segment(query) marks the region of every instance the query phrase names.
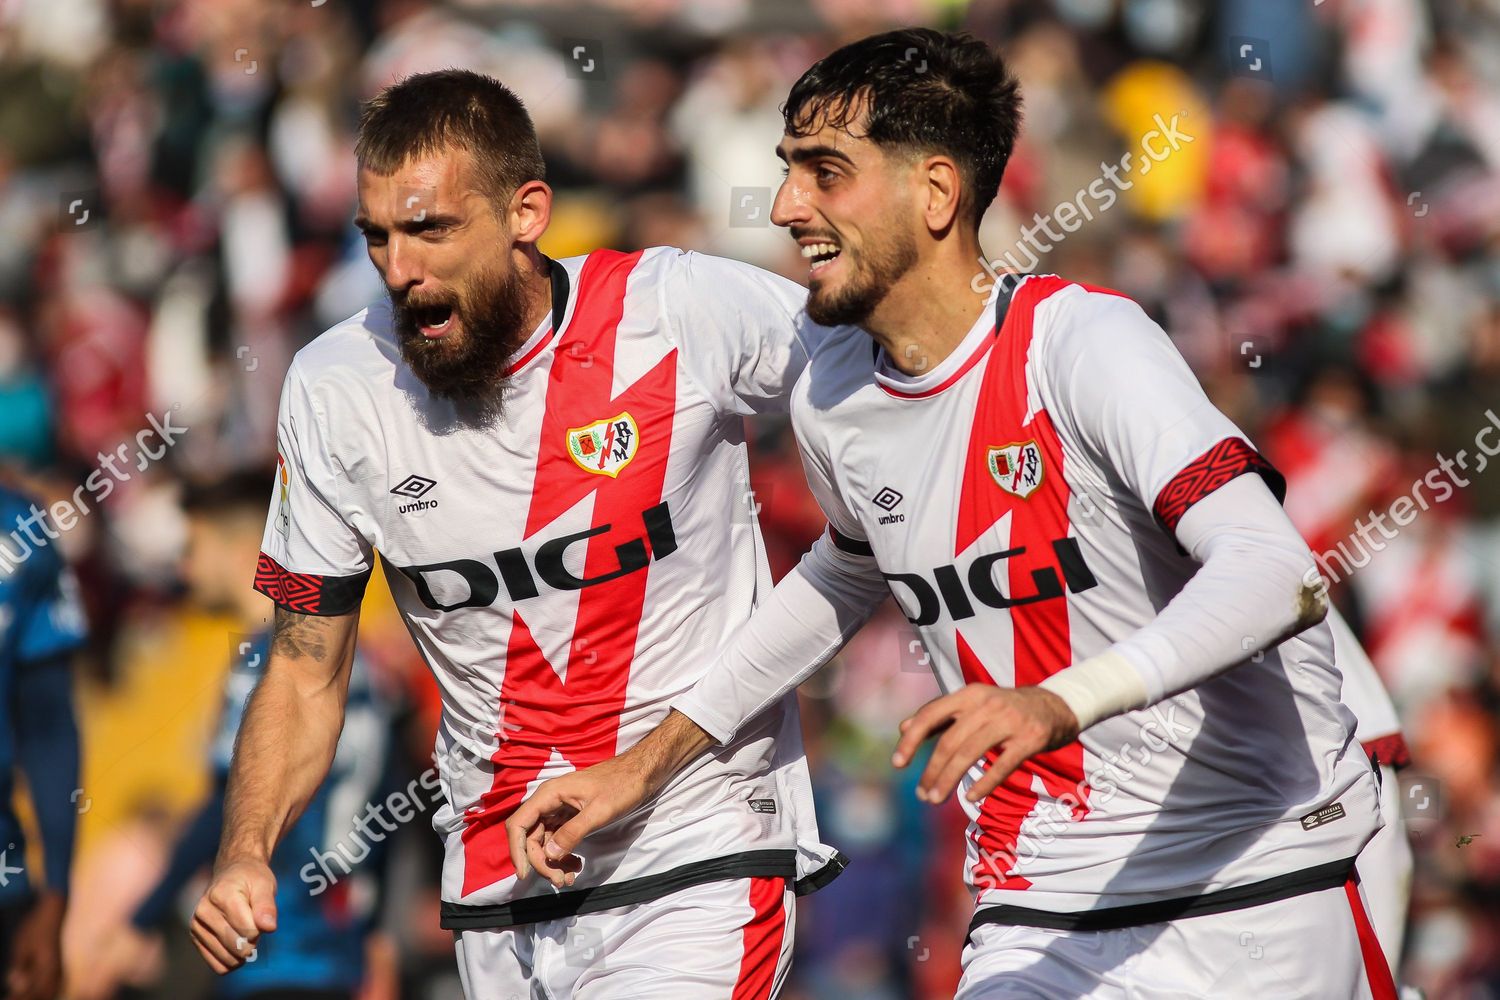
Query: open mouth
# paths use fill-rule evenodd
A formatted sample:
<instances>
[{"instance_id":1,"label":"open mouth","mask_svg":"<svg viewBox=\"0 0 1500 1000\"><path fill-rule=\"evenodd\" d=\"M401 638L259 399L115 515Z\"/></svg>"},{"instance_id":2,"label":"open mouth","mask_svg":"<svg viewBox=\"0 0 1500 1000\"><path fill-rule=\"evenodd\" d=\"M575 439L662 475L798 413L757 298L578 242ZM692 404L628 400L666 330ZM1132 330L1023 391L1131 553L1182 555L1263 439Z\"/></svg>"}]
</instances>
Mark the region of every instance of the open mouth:
<instances>
[{"instance_id":1,"label":"open mouth","mask_svg":"<svg viewBox=\"0 0 1500 1000\"><path fill-rule=\"evenodd\" d=\"M412 315L420 333L426 338L441 338L451 329L455 315L452 305L439 304L427 306L412 307Z\"/></svg>"},{"instance_id":2,"label":"open mouth","mask_svg":"<svg viewBox=\"0 0 1500 1000\"><path fill-rule=\"evenodd\" d=\"M801 249L802 256L809 261L810 266L809 275L815 275L841 256L841 250L836 244L824 242L804 245Z\"/></svg>"}]
</instances>

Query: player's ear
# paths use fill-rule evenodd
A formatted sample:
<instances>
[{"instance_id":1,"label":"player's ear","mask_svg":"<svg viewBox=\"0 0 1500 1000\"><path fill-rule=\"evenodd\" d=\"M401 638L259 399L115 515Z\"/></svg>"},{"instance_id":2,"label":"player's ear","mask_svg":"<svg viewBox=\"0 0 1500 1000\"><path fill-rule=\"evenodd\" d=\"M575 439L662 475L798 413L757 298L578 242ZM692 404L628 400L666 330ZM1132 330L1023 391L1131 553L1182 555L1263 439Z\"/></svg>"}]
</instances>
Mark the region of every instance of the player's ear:
<instances>
[{"instance_id":1,"label":"player's ear","mask_svg":"<svg viewBox=\"0 0 1500 1000\"><path fill-rule=\"evenodd\" d=\"M955 162L948 156L929 156L920 161L918 168L923 184L925 197L923 202L925 222L930 232L936 235L946 234L958 217L962 188L961 177Z\"/></svg>"},{"instance_id":2,"label":"player's ear","mask_svg":"<svg viewBox=\"0 0 1500 1000\"><path fill-rule=\"evenodd\" d=\"M552 191L546 183L540 180L533 180L521 184L513 194L507 212L509 225L514 241L533 244L539 240L549 225L552 200Z\"/></svg>"}]
</instances>

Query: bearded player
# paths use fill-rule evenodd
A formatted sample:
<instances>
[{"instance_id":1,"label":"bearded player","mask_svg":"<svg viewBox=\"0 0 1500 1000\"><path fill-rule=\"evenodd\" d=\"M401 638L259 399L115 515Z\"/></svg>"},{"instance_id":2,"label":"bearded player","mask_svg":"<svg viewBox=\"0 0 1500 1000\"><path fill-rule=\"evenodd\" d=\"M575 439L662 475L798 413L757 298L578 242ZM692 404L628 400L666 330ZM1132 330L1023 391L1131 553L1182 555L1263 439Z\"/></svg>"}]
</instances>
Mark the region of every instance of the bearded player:
<instances>
[{"instance_id":1,"label":"bearded player","mask_svg":"<svg viewBox=\"0 0 1500 1000\"><path fill-rule=\"evenodd\" d=\"M794 283L735 262L663 248L550 261L537 250L552 204L532 124L516 97L491 78L457 70L408 77L363 108L357 145L359 226L391 300L351 316L298 353L285 379L279 418L280 466L255 582L277 605L269 663L239 732L214 880L194 915L193 936L220 973L244 963L260 935L276 929L269 855L328 771L339 733L362 594L376 553L409 630L440 684L444 709L436 749L443 800L432 821L444 840L442 926L451 928L468 997L765 998L776 993L789 963L793 892L817 888L841 869L842 857L817 841L795 701L789 696L668 785L658 800L599 835L587 866L568 871L560 888L510 862L503 821L538 781L612 757L651 729L771 587L758 525L740 503L748 481L742 417L784 405L819 330L800 315L806 292Z\"/></svg>"},{"instance_id":2,"label":"bearded player","mask_svg":"<svg viewBox=\"0 0 1500 1000\"><path fill-rule=\"evenodd\" d=\"M965 874L977 902L963 961L962 1000L1022 997L1394 997L1394 990L1359 891L1353 861L1380 824L1375 774L1353 737L1311 554L1277 503L1282 479L1206 396L1162 330L1125 296L1051 276L1008 276L985 301L970 290L979 259L978 222L996 190L1020 124L1019 90L998 56L974 38L907 29L863 39L819 61L791 89L779 152L789 169L772 211L810 257L808 314L820 323L849 324L819 346L793 392L793 421L811 487L831 522L828 530L658 729L617 760L545 784L509 821L513 857L556 878L595 848L582 837L653 794L666 775L726 741L831 656L889 591L921 635L943 693L903 723L893 763L906 767L926 740L936 738L917 793L934 804L960 788L969 820Z\"/></svg>"}]
</instances>

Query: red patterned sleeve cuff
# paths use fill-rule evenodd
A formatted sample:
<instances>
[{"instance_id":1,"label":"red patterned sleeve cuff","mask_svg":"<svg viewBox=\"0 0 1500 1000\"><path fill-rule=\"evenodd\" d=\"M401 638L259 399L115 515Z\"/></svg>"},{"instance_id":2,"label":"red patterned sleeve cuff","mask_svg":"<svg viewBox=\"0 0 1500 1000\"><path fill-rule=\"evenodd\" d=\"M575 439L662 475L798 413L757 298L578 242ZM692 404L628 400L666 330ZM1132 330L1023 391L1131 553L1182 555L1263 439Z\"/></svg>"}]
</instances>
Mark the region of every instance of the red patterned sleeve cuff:
<instances>
[{"instance_id":1,"label":"red patterned sleeve cuff","mask_svg":"<svg viewBox=\"0 0 1500 1000\"><path fill-rule=\"evenodd\" d=\"M350 613L359 606L370 575L369 571L351 576L328 576L288 571L269 555L260 553L254 583L255 589L270 598L280 608L300 614L334 616Z\"/></svg>"},{"instance_id":2,"label":"red patterned sleeve cuff","mask_svg":"<svg viewBox=\"0 0 1500 1000\"><path fill-rule=\"evenodd\" d=\"M1411 754L1402 734L1398 732L1362 742L1362 747L1366 754L1371 757L1380 765L1389 766L1398 770L1411 765Z\"/></svg>"},{"instance_id":3,"label":"red patterned sleeve cuff","mask_svg":"<svg viewBox=\"0 0 1500 1000\"><path fill-rule=\"evenodd\" d=\"M1286 489L1285 479L1271 464L1242 438L1225 438L1189 464L1170 480L1157 496L1153 509L1156 518L1173 537L1182 517L1195 503L1238 476L1250 472L1260 474L1279 502L1284 501Z\"/></svg>"}]
</instances>

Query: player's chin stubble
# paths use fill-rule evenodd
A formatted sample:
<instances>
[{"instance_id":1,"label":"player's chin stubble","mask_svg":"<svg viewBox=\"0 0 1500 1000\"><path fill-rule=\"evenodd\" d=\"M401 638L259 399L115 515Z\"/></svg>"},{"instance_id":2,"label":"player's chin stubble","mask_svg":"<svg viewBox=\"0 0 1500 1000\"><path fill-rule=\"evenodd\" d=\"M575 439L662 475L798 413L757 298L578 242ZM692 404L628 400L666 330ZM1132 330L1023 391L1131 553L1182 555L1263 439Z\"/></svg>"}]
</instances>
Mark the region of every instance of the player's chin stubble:
<instances>
[{"instance_id":1,"label":"player's chin stubble","mask_svg":"<svg viewBox=\"0 0 1500 1000\"><path fill-rule=\"evenodd\" d=\"M422 335L407 298L391 295L394 322L402 357L415 375L433 394L457 403L484 404L489 408L498 408L505 383L504 368L526 338L524 287L519 273L497 271L476 276L470 294L423 300L422 305L449 304L462 328L447 337L431 340Z\"/></svg>"},{"instance_id":2,"label":"player's chin stubble","mask_svg":"<svg viewBox=\"0 0 1500 1000\"><path fill-rule=\"evenodd\" d=\"M807 315L816 323L827 326L863 324L896 282L913 267L917 259L916 241L910 233L893 226L890 231L869 240L859 252L844 251L850 254L848 276L836 290L809 293Z\"/></svg>"}]
</instances>

